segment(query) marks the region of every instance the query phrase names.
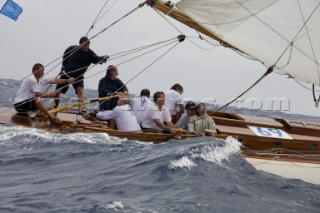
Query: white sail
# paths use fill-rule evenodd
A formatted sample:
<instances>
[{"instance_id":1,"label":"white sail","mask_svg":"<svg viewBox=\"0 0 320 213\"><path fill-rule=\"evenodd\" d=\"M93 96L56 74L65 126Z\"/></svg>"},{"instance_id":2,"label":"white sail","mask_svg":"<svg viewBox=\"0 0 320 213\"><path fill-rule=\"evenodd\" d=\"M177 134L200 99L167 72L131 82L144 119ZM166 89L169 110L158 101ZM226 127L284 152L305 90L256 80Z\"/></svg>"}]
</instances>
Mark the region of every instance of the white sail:
<instances>
[{"instance_id":1,"label":"white sail","mask_svg":"<svg viewBox=\"0 0 320 213\"><path fill-rule=\"evenodd\" d=\"M223 40L251 56L259 60L268 66L275 64L277 69L282 72L301 79L308 82L320 85L320 8L320 0L183 0L175 6L199 24Z\"/></svg>"}]
</instances>

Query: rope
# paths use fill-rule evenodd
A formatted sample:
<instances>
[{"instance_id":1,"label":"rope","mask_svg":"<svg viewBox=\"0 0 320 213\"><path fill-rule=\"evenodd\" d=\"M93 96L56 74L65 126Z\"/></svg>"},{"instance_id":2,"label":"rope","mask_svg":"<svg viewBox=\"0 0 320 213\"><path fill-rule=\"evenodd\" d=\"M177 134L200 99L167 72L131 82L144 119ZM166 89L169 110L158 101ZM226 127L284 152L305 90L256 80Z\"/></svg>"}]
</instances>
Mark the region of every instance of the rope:
<instances>
[{"instance_id":1,"label":"rope","mask_svg":"<svg viewBox=\"0 0 320 213\"><path fill-rule=\"evenodd\" d=\"M122 20L123 19L127 17L141 7L140 4L139 6L130 11L119 19L115 21L110 25L102 30L98 33L91 37L90 40L93 39L104 32L111 27Z\"/></svg>"},{"instance_id":2,"label":"rope","mask_svg":"<svg viewBox=\"0 0 320 213\"><path fill-rule=\"evenodd\" d=\"M86 34L87 37L88 35L92 29L93 29L95 24L98 22L98 18L103 10L104 10L105 7L109 1L110 0L107 0L100 11L99 12L95 19L91 25L89 29Z\"/></svg>"},{"instance_id":3,"label":"rope","mask_svg":"<svg viewBox=\"0 0 320 213\"><path fill-rule=\"evenodd\" d=\"M151 50L139 55L125 61L117 65L118 66L133 60L149 53L157 50L173 43L174 43L177 38L174 38L159 42L158 42L140 47L136 48L126 51L114 54L114 55L118 55L124 53L128 53L124 55L127 55L141 51L148 48L153 47L157 45L164 44L164 45L161 46ZM92 77L102 72L105 72L105 70L103 70L99 72L89 76L87 78L83 78L86 79ZM82 76L77 77L73 83L75 83L81 81L81 78L79 81L78 78ZM2 111L0 112L4 112L9 110L13 108L12 106L11 108L7 109L5 109ZM68 86L69 86L69 84L65 86L59 89L62 89ZM79 69L75 70L70 72L70 73L79 70ZM35 97L34 98L29 100L31 101L38 97ZM89 69L89 70L93 68L95 65L90 68ZM45 95L49 94L47 93L43 94ZM42 96L39 97L40 99ZM165 44L166 42L168 44ZM69 51L72 52L72 51L73 50ZM99 63L98 61L97 65ZM80 69L82 69L81 67Z\"/></svg>"},{"instance_id":4,"label":"rope","mask_svg":"<svg viewBox=\"0 0 320 213\"><path fill-rule=\"evenodd\" d=\"M155 63L159 60L170 51L175 47L181 42L179 37L178 35L179 42L178 42L172 47L161 55L155 60L150 64L147 66L137 74L126 82L125 84L113 93L114 94L118 92L123 87L128 84L144 72L149 68ZM166 45L165 46L169 45L170 44L174 42L172 42ZM99 106L104 102L104 101L99 104Z\"/></svg>"},{"instance_id":5,"label":"rope","mask_svg":"<svg viewBox=\"0 0 320 213\"><path fill-rule=\"evenodd\" d=\"M270 73L271 73L276 65L280 60L288 49L291 47L291 49L290 54L292 51L293 41L294 41L305 26L306 24L312 16L318 7L319 7L320 3L317 6L308 18L307 21L305 21L303 25L300 29L296 34L292 40L282 53L280 55L273 65L269 67L265 74L260 77L255 83L242 93L238 96L226 104L214 111L219 111L229 105L235 101L247 92L256 85ZM281 68L281 69L285 67L289 62L291 58L291 53L288 60L288 61L285 66ZM246 8L239 2L238 2L239 4L249 12L251 12ZM260 21L268 26L267 24L263 22L260 18L256 17ZM268 27L273 31L274 31L270 26ZM320 97L319 98L320 100Z\"/></svg>"},{"instance_id":6,"label":"rope","mask_svg":"<svg viewBox=\"0 0 320 213\"><path fill-rule=\"evenodd\" d=\"M64 111L68 109L70 109L74 107L77 107L78 105L78 103L75 103L71 104L57 108L55 108L47 111L50 113L54 113ZM111 95L113 96L104 97L96 99L88 100L83 102L83 105L88 104L94 102L102 101L107 100L114 98L119 97L118 95Z\"/></svg>"},{"instance_id":7,"label":"rope","mask_svg":"<svg viewBox=\"0 0 320 213\"><path fill-rule=\"evenodd\" d=\"M255 86L269 74L273 71L274 67L274 65L270 67L269 67L265 73L253 84L246 90L235 98L230 101L224 105L220 107L216 110L212 111L214 112L212 113L217 112L223 109L228 106L242 96ZM211 116L211 113L210 114Z\"/></svg>"},{"instance_id":8,"label":"rope","mask_svg":"<svg viewBox=\"0 0 320 213\"><path fill-rule=\"evenodd\" d=\"M123 16L119 19L112 23L112 24L105 28L97 34L90 38L91 41L93 39L104 32L112 26L119 22L121 20L125 18L131 14L139 8L142 6L140 4L139 6ZM59 57L46 65L43 67L46 67L50 65L58 60L64 56L61 56ZM52 69L47 72L46 73L45 75L49 74L52 70L60 64L62 63L60 61L59 63L52 68ZM33 74L31 74L22 79L23 80L27 78ZM51 88L49 87L45 90L47 91ZM60 75L58 74L55 78L56 78ZM9 102L4 105L6 105L11 102ZM76 51L75 49L74 51ZM9 89L9 86L8 87Z\"/></svg>"},{"instance_id":9,"label":"rope","mask_svg":"<svg viewBox=\"0 0 320 213\"><path fill-rule=\"evenodd\" d=\"M160 16L164 19L175 29L181 34L185 34L180 30L177 28L179 27L177 27L173 24L161 13L157 10L153 8ZM187 40L197 47L201 49L208 50L210 50L205 48L204 48L200 46L187 37L185 38L189 39ZM173 6L172 9L171 8L170 13L174 8ZM193 21L191 22L190 20L190 23L193 23ZM168 14L167 12L166 16Z\"/></svg>"}]
</instances>

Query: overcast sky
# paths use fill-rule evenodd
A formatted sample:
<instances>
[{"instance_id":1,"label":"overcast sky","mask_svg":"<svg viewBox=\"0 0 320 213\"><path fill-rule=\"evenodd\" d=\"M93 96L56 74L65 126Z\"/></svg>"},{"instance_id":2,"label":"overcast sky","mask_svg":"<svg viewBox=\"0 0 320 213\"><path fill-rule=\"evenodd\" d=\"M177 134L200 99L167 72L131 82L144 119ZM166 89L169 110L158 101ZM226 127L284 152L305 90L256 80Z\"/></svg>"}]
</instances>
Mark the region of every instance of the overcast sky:
<instances>
[{"instance_id":1,"label":"overcast sky","mask_svg":"<svg viewBox=\"0 0 320 213\"><path fill-rule=\"evenodd\" d=\"M222 105L237 96L254 83L267 69L259 63L245 58L230 50L223 47L214 47L206 42L196 38L198 34L193 30L169 18L168 19L181 31L191 39L177 45L177 46L152 66L136 77L135 76L167 50L166 48L119 66L120 78L123 82L128 82L129 93L138 94L142 88L149 88L152 92L168 90L173 84L180 83L184 88L183 98L199 101L205 98L215 100L215 103ZM45 65L61 56L68 46L78 44L79 38L86 33L104 4L106 0L35 0L29 1L13 0L22 7L24 11L16 22L0 14L0 59L1 78L8 78L20 80L29 75L34 64L39 62ZM91 42L91 49L99 55L107 54L111 55L145 45L170 39L181 34L150 7L144 6L95 38ZM270 75L243 97L243 102L237 104L238 107L250 107L254 101L254 107L272 111L270 99L280 99L289 101L290 109L285 103L282 107L285 112L319 116L320 108L315 108L311 91L307 90L289 78L274 73ZM106 15L98 22L88 36L92 37L141 3L137 0L118 0ZM110 63L116 65L126 60L125 58L120 58L103 65L97 65L85 74L85 88L96 89L98 82L105 74L105 70ZM59 72L60 66L49 72L52 66L46 67L47 77L53 77ZM109 8L116 0L110 0L105 8ZM5 0L0 0L0 8L4 4ZM279 106L273 109L278 110Z\"/></svg>"}]
</instances>

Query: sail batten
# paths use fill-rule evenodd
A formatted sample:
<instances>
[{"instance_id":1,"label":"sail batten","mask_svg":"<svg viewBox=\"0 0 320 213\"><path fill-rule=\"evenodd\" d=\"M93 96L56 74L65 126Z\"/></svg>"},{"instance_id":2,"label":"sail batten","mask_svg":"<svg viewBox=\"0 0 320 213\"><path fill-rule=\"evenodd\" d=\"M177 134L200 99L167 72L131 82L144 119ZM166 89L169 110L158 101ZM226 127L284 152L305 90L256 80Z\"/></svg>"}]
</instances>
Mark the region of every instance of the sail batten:
<instances>
[{"instance_id":1,"label":"sail batten","mask_svg":"<svg viewBox=\"0 0 320 213\"><path fill-rule=\"evenodd\" d=\"M320 43L318 38L320 37L320 0L298 0L294 1L290 0L182 0L176 5L178 9L194 20L198 24L210 32L233 46L264 63L267 67L275 64L279 71L320 86Z\"/></svg>"}]
</instances>

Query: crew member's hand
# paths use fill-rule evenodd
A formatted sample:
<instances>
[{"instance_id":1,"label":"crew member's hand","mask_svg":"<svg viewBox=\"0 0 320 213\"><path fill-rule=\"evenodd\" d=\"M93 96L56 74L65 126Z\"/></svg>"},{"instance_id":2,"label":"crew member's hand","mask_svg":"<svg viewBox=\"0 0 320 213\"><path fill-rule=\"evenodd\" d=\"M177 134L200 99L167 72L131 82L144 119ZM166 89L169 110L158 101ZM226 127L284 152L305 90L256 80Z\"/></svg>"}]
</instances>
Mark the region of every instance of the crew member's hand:
<instances>
[{"instance_id":1,"label":"crew member's hand","mask_svg":"<svg viewBox=\"0 0 320 213\"><path fill-rule=\"evenodd\" d=\"M106 61L110 56L106 54L105 56L104 54L103 60Z\"/></svg>"},{"instance_id":2,"label":"crew member's hand","mask_svg":"<svg viewBox=\"0 0 320 213\"><path fill-rule=\"evenodd\" d=\"M175 128L171 128L170 131L172 134L176 134L176 129Z\"/></svg>"},{"instance_id":3,"label":"crew member's hand","mask_svg":"<svg viewBox=\"0 0 320 213\"><path fill-rule=\"evenodd\" d=\"M128 96L128 95L122 92L117 92L116 94L120 96L120 98L127 98Z\"/></svg>"},{"instance_id":4,"label":"crew member's hand","mask_svg":"<svg viewBox=\"0 0 320 213\"><path fill-rule=\"evenodd\" d=\"M70 77L72 78L67 79L67 83L69 84L73 82L74 82L75 78L74 77Z\"/></svg>"}]
</instances>

